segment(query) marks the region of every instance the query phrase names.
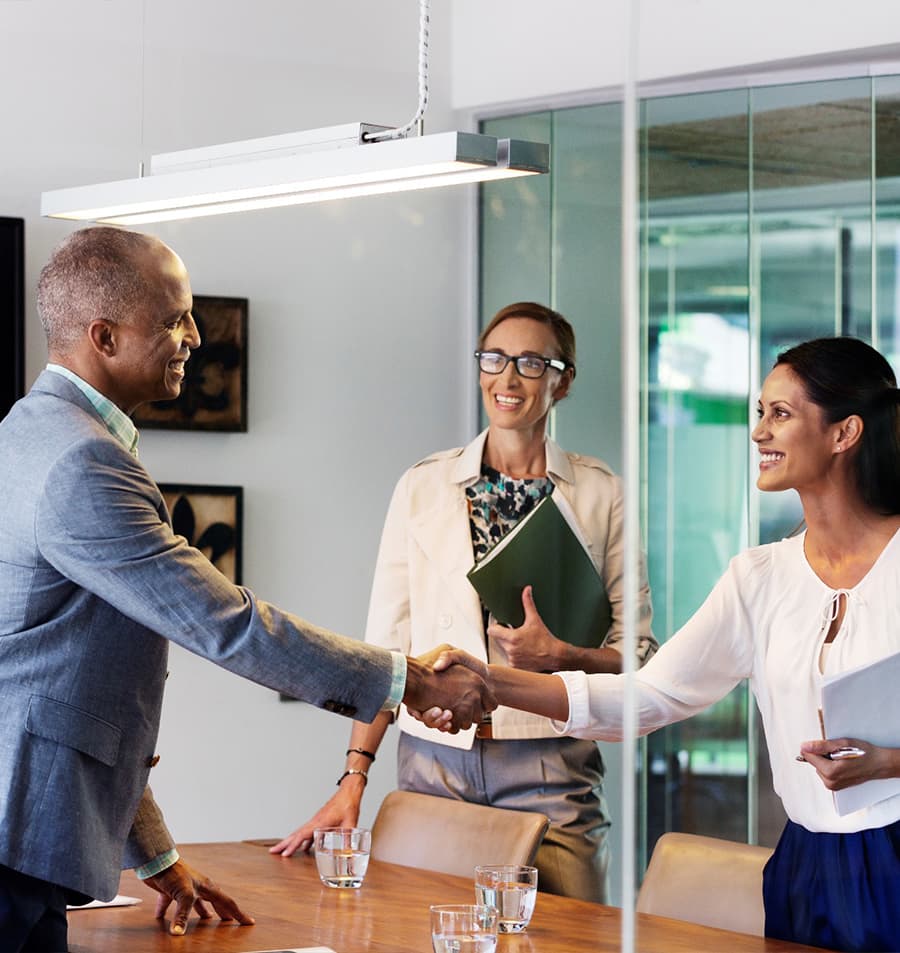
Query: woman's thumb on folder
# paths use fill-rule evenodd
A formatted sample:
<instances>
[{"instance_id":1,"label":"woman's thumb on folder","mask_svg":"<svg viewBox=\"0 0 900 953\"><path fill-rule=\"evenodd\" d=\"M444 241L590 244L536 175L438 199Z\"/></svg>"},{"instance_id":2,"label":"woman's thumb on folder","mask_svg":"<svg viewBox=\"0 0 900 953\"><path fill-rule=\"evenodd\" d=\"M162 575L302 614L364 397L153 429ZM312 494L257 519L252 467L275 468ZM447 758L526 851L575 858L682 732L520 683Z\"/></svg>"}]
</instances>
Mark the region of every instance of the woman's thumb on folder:
<instances>
[{"instance_id":1,"label":"woman's thumb on folder","mask_svg":"<svg viewBox=\"0 0 900 953\"><path fill-rule=\"evenodd\" d=\"M525 622L530 621L530 618L539 615L533 597L533 587L527 584L522 591L522 602L525 613Z\"/></svg>"}]
</instances>

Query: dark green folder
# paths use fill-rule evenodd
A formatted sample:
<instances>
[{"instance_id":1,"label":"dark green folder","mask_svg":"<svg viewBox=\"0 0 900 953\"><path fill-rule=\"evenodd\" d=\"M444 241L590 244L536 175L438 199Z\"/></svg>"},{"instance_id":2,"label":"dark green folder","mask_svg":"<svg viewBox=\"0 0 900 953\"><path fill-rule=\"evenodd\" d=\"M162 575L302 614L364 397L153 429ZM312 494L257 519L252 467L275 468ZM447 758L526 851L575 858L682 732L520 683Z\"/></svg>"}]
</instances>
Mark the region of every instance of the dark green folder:
<instances>
[{"instance_id":1,"label":"dark green folder","mask_svg":"<svg viewBox=\"0 0 900 953\"><path fill-rule=\"evenodd\" d=\"M537 609L550 631L559 638L579 647L599 647L605 638L611 623L611 608L604 584L582 543L551 495L544 498L467 573L468 578L496 620L506 625L519 626L524 622L521 594L523 587L531 583Z\"/></svg>"}]
</instances>

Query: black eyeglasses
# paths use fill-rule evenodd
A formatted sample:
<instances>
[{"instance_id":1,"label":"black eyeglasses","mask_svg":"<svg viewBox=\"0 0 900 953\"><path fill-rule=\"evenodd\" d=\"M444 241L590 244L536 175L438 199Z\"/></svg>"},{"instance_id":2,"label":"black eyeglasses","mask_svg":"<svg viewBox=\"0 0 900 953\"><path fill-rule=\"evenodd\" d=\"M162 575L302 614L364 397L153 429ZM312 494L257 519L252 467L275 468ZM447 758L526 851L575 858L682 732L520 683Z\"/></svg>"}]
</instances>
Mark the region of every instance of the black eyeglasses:
<instances>
[{"instance_id":1,"label":"black eyeglasses","mask_svg":"<svg viewBox=\"0 0 900 953\"><path fill-rule=\"evenodd\" d=\"M566 370L570 365L563 360L528 354L518 355L509 355L498 351L476 350L474 355L478 361L480 369L484 373L496 375L502 373L510 362L514 362L518 374L523 377L533 379L541 378L549 367L562 371Z\"/></svg>"}]
</instances>

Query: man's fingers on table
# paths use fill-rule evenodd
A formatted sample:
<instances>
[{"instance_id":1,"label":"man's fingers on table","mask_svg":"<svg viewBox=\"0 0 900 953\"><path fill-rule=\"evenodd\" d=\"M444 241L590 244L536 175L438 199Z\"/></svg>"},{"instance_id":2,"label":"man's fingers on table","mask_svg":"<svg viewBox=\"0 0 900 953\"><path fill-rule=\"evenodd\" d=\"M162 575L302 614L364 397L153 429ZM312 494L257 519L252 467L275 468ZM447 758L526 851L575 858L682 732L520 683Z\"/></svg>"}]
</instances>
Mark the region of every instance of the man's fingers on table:
<instances>
[{"instance_id":1,"label":"man's fingers on table","mask_svg":"<svg viewBox=\"0 0 900 953\"><path fill-rule=\"evenodd\" d=\"M209 919L213 916L212 912L202 898L197 898L194 904L194 910L201 919ZM231 919L230 915L222 916L221 912L217 911L222 919Z\"/></svg>"},{"instance_id":2,"label":"man's fingers on table","mask_svg":"<svg viewBox=\"0 0 900 953\"><path fill-rule=\"evenodd\" d=\"M172 901L168 895L160 893L157 897L156 906L154 915L156 919L164 919L166 912Z\"/></svg>"}]
</instances>

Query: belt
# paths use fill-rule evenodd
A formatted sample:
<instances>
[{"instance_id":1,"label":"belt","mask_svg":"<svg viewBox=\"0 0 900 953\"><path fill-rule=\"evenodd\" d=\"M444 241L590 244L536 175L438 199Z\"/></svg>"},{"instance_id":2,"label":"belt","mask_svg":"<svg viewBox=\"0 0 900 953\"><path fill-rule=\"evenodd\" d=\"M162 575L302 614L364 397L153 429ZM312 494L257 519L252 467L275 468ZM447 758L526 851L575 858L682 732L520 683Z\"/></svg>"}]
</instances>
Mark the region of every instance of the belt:
<instances>
[{"instance_id":1,"label":"belt","mask_svg":"<svg viewBox=\"0 0 900 953\"><path fill-rule=\"evenodd\" d=\"M476 727L475 738L482 740L493 740L492 727L492 722L481 722Z\"/></svg>"}]
</instances>

